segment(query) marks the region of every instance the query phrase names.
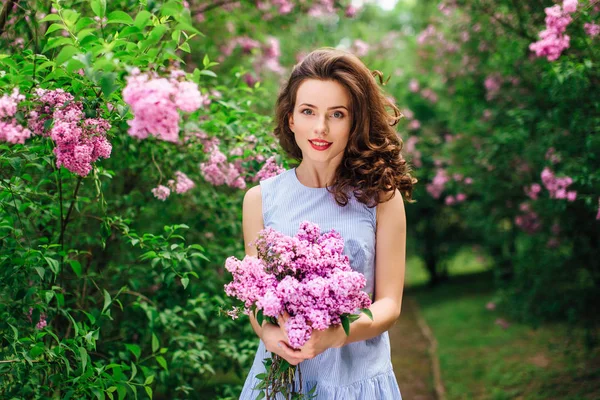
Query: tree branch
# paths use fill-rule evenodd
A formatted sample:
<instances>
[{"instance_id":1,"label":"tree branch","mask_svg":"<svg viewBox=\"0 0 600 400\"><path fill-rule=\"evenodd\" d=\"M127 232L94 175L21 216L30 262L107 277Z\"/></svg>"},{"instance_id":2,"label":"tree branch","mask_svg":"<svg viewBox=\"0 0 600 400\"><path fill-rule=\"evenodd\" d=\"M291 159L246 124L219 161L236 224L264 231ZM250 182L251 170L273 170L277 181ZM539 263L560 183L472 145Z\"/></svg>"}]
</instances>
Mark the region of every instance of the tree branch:
<instances>
[{"instance_id":1,"label":"tree branch","mask_svg":"<svg viewBox=\"0 0 600 400\"><path fill-rule=\"evenodd\" d=\"M8 0L0 13L0 37L4 32L4 28L7 21L9 12L12 10L14 3L15 5L15 0Z\"/></svg>"}]
</instances>

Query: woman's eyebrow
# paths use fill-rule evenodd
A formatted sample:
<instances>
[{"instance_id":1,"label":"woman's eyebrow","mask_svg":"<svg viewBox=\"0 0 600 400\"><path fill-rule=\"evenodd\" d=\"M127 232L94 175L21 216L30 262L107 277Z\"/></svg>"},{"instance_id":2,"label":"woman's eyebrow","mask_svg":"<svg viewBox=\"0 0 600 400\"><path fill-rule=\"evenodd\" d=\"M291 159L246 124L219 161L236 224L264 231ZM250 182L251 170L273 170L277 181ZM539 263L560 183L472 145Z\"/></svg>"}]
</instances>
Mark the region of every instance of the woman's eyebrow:
<instances>
[{"instance_id":1,"label":"woman's eyebrow","mask_svg":"<svg viewBox=\"0 0 600 400\"><path fill-rule=\"evenodd\" d=\"M341 105L339 106L329 107L328 110L340 108L343 108L347 110L349 109L345 106ZM314 108L319 108L311 104L307 103L303 103L299 105L302 106L304 106L303 105Z\"/></svg>"}]
</instances>

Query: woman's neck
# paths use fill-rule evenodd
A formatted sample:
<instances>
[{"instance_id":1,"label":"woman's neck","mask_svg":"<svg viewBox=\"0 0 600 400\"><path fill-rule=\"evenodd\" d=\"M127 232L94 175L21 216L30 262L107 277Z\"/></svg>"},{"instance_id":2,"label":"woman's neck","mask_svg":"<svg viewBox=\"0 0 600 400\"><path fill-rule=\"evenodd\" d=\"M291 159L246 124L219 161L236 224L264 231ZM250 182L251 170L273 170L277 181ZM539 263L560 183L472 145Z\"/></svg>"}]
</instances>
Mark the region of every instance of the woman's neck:
<instances>
[{"instance_id":1,"label":"woman's neck","mask_svg":"<svg viewBox=\"0 0 600 400\"><path fill-rule=\"evenodd\" d=\"M335 173L339 164L340 163L325 165L317 165L309 163L303 160L296 169L296 174L299 181L304 185L308 187L319 188L324 188L333 185L334 181Z\"/></svg>"}]
</instances>

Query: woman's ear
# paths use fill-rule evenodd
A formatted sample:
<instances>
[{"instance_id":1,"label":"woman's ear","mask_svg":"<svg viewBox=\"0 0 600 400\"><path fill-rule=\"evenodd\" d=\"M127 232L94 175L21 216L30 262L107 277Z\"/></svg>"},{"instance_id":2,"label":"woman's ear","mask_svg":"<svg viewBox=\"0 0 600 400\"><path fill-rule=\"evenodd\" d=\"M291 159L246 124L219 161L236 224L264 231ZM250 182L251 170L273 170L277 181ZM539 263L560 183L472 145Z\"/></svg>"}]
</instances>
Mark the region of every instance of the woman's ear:
<instances>
[{"instance_id":1,"label":"woman's ear","mask_svg":"<svg viewBox=\"0 0 600 400\"><path fill-rule=\"evenodd\" d=\"M294 126L293 113L289 113L288 118L288 124L291 131L293 132Z\"/></svg>"}]
</instances>

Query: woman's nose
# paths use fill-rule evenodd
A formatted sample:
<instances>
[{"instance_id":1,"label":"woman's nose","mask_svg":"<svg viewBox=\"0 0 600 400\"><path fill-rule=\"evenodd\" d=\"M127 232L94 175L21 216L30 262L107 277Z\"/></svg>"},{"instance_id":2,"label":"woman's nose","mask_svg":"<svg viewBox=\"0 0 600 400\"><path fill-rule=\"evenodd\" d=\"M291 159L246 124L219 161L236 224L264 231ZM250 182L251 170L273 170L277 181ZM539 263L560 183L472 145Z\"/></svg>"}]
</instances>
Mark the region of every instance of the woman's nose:
<instances>
[{"instance_id":1,"label":"woman's nose","mask_svg":"<svg viewBox=\"0 0 600 400\"><path fill-rule=\"evenodd\" d=\"M328 133L328 126L327 121L325 117L320 117L322 118L318 118L316 124L314 128L315 132L315 134L322 134L324 135Z\"/></svg>"}]
</instances>

